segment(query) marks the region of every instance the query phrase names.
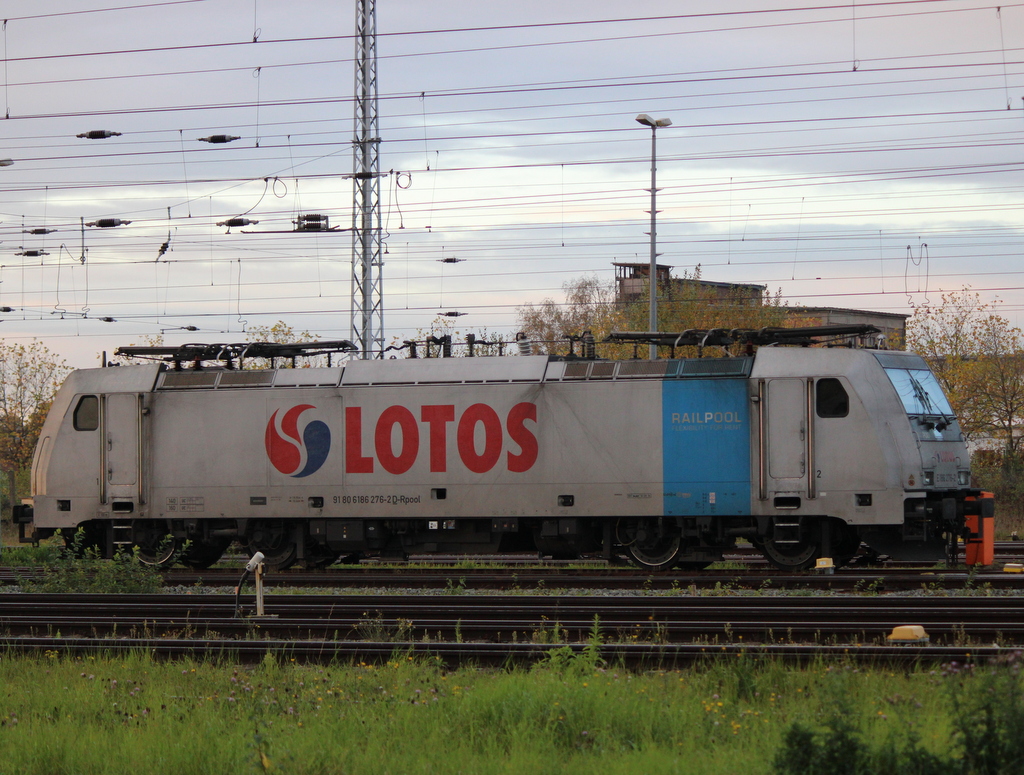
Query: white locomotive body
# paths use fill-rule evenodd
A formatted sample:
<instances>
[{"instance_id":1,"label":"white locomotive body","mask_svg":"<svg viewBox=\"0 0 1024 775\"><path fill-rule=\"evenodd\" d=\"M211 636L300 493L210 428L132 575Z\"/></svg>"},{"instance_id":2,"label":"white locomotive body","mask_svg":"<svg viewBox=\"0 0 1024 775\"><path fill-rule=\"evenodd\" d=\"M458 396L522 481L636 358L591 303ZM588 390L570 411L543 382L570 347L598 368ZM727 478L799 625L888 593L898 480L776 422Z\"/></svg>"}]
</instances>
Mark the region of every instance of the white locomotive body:
<instances>
[{"instance_id":1,"label":"white locomotive body","mask_svg":"<svg viewBox=\"0 0 1024 775\"><path fill-rule=\"evenodd\" d=\"M850 349L764 347L743 357L618 361L540 356L349 361L335 368L171 369L161 364L76 371L61 388L43 428L32 469L33 505L16 509L15 521L33 528L26 541L78 529L107 556L132 543L152 562L181 561L200 568L214 562L233 539L263 553L273 566L329 564L346 555L534 551L558 556L626 554L647 568L700 567L721 557L740 537L749 539L781 568L806 568L822 555L845 563L864 541L878 552L898 557L942 559L965 530L965 516L992 507L970 484L968 452L951 409L923 359L907 353Z\"/></svg>"}]
</instances>

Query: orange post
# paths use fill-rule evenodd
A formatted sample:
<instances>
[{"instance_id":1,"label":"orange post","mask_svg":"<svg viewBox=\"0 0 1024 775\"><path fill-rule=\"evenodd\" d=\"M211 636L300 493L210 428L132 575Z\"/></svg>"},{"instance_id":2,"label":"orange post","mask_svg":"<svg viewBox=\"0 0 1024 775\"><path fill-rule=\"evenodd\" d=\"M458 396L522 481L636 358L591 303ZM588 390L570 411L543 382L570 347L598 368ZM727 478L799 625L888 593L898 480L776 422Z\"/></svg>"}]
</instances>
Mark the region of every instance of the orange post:
<instances>
[{"instance_id":1,"label":"orange post","mask_svg":"<svg viewBox=\"0 0 1024 775\"><path fill-rule=\"evenodd\" d=\"M967 565L991 565L994 561L994 495L989 492L982 492L978 498L968 496L965 501L977 504L973 508L968 507L973 513L966 514L966 525L970 533L965 543L965 561Z\"/></svg>"}]
</instances>

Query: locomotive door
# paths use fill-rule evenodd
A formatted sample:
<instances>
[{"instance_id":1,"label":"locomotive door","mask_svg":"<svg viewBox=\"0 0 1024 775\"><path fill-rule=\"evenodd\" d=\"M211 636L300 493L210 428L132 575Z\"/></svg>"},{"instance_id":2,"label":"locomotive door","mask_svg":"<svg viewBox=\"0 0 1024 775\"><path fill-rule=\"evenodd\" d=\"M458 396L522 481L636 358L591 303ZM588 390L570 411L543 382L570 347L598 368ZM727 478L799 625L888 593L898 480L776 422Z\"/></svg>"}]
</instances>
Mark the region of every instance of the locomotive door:
<instances>
[{"instance_id":1,"label":"locomotive door","mask_svg":"<svg viewBox=\"0 0 1024 775\"><path fill-rule=\"evenodd\" d=\"M106 494L109 499L136 501L140 491L140 415L139 398L136 394L121 393L106 395L104 417L105 433L104 437L106 462Z\"/></svg>"},{"instance_id":2,"label":"locomotive door","mask_svg":"<svg viewBox=\"0 0 1024 775\"><path fill-rule=\"evenodd\" d=\"M810 424L808 383L801 379L781 378L768 380L766 386L766 416L763 420L763 432L766 436L767 457L765 468L767 490L773 492L795 493L808 489L808 496L813 497L807 472L811 466L809 457L813 450Z\"/></svg>"}]
</instances>

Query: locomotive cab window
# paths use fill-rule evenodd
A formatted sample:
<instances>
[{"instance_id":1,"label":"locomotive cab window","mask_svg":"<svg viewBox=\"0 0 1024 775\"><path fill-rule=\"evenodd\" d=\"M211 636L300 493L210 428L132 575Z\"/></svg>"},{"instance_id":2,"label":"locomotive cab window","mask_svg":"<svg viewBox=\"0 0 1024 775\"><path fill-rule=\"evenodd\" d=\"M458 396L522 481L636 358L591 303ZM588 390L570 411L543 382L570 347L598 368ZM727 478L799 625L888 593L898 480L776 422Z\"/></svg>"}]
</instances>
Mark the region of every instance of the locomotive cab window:
<instances>
[{"instance_id":1,"label":"locomotive cab window","mask_svg":"<svg viewBox=\"0 0 1024 775\"><path fill-rule=\"evenodd\" d=\"M823 378L816 381L816 411L818 416L823 418L836 417L846 417L849 413L849 397L840 380L835 378Z\"/></svg>"},{"instance_id":2,"label":"locomotive cab window","mask_svg":"<svg viewBox=\"0 0 1024 775\"><path fill-rule=\"evenodd\" d=\"M99 406L98 397L94 395L84 395L79 400L75 408L73 416L73 426L76 431L92 431L97 429L99 425Z\"/></svg>"}]
</instances>

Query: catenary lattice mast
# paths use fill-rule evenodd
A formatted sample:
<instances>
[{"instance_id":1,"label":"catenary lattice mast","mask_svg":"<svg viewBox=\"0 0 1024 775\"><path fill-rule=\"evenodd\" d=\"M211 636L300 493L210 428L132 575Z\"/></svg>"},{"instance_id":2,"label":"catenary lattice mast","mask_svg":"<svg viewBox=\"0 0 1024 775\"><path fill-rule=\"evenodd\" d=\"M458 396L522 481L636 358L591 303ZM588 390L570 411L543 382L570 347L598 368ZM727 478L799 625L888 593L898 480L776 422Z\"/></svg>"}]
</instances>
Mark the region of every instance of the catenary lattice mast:
<instances>
[{"instance_id":1,"label":"catenary lattice mast","mask_svg":"<svg viewBox=\"0 0 1024 775\"><path fill-rule=\"evenodd\" d=\"M379 134L376 59L376 0L357 0L356 33L354 183L352 282L351 292L352 340L358 347L362 358L382 357L384 347L382 269L382 234L380 212Z\"/></svg>"}]
</instances>

